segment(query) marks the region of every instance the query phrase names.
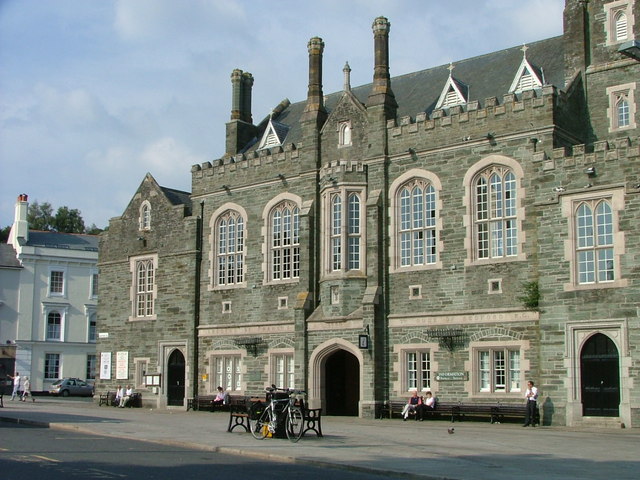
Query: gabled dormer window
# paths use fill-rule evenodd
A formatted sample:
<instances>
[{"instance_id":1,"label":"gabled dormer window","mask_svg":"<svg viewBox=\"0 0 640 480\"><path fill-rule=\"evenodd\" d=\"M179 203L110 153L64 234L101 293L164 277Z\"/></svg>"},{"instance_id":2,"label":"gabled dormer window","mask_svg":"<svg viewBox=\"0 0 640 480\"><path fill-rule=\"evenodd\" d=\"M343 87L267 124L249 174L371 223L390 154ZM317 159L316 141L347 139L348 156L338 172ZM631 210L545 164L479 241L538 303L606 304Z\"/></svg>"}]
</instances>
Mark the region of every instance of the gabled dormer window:
<instances>
[{"instance_id":1,"label":"gabled dormer window","mask_svg":"<svg viewBox=\"0 0 640 480\"><path fill-rule=\"evenodd\" d=\"M258 149L270 148L282 145L290 128L288 126L275 121L271 117L260 141Z\"/></svg>"},{"instance_id":2,"label":"gabled dormer window","mask_svg":"<svg viewBox=\"0 0 640 480\"><path fill-rule=\"evenodd\" d=\"M534 89L541 88L544 83L544 78L542 70L533 67L526 57L527 46L526 45L522 47L523 54L523 58L509 90L510 93L519 93L523 91Z\"/></svg>"},{"instance_id":3,"label":"gabled dormer window","mask_svg":"<svg viewBox=\"0 0 640 480\"><path fill-rule=\"evenodd\" d=\"M454 67L451 63L449 67L450 72L449 77L443 89L435 108L436 109L446 108L458 105L466 104L468 100L468 93L469 89L467 85L459 81L452 76L451 73Z\"/></svg>"}]
</instances>

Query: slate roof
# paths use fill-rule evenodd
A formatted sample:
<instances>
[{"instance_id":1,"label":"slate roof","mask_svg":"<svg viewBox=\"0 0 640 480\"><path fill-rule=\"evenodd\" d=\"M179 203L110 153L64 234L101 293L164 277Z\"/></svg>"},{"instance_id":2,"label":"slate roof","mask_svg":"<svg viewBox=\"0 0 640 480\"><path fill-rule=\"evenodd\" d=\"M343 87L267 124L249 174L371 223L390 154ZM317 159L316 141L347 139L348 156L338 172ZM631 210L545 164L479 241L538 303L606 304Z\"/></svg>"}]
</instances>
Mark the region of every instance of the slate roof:
<instances>
[{"instance_id":1,"label":"slate roof","mask_svg":"<svg viewBox=\"0 0 640 480\"><path fill-rule=\"evenodd\" d=\"M453 62L452 76L469 87L468 102L477 100L482 108L486 98L496 97L501 104L503 95L507 94L523 59L522 45L471 58ZM391 87L398 105L397 118L408 116L414 118L418 113L425 112L431 114L450 75L449 64L439 66L391 78ZM559 36L527 44L526 58L538 74L543 70L545 83L553 85L560 89L564 89L564 56L563 37ZM300 121L307 100L292 104L277 116L277 122L290 126L287 136L283 143L298 143L302 137ZM372 87L371 83L350 89L358 100L365 105ZM330 113L343 95L342 90L325 96L325 107ZM267 123L264 119L260 124L263 128L258 132L261 138ZM255 148L259 142L247 145L246 150Z\"/></svg>"},{"instance_id":2,"label":"slate roof","mask_svg":"<svg viewBox=\"0 0 640 480\"><path fill-rule=\"evenodd\" d=\"M17 254L12 245L4 243L0 243L0 268L23 268L17 258Z\"/></svg>"},{"instance_id":3,"label":"slate roof","mask_svg":"<svg viewBox=\"0 0 640 480\"><path fill-rule=\"evenodd\" d=\"M77 234L39 231L29 230L29 239L26 245L34 247L41 247L87 251L98 251L99 236L95 235Z\"/></svg>"},{"instance_id":4,"label":"slate roof","mask_svg":"<svg viewBox=\"0 0 640 480\"><path fill-rule=\"evenodd\" d=\"M165 187L160 187L166 197L171 203L173 205L186 205L190 210L191 206L191 202L190 193Z\"/></svg>"}]
</instances>

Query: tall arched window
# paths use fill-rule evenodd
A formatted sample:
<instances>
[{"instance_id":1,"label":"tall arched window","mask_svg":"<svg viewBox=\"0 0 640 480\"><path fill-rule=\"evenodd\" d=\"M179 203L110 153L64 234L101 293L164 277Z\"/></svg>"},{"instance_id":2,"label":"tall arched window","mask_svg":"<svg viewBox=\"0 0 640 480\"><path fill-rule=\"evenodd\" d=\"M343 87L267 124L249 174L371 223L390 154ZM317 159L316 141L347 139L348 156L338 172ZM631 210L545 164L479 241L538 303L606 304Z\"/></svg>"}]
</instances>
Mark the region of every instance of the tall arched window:
<instances>
[{"instance_id":1,"label":"tall arched window","mask_svg":"<svg viewBox=\"0 0 640 480\"><path fill-rule=\"evenodd\" d=\"M271 211L270 218L271 242L270 240L271 280L286 280L298 278L300 273L299 214L299 210L297 206L288 200L279 204Z\"/></svg>"},{"instance_id":2,"label":"tall arched window","mask_svg":"<svg viewBox=\"0 0 640 480\"><path fill-rule=\"evenodd\" d=\"M140 208L139 225L140 230L149 230L151 227L151 207L148 201L144 201Z\"/></svg>"},{"instance_id":3,"label":"tall arched window","mask_svg":"<svg viewBox=\"0 0 640 480\"><path fill-rule=\"evenodd\" d=\"M516 178L514 174L509 168L498 165L492 165L477 176L473 184L475 197L474 202L475 249L476 259L489 259L516 256L518 252L518 235L516 194L517 190Z\"/></svg>"},{"instance_id":4,"label":"tall arched window","mask_svg":"<svg viewBox=\"0 0 640 480\"><path fill-rule=\"evenodd\" d=\"M351 145L352 141L351 123L347 121L339 124L339 145L344 146Z\"/></svg>"},{"instance_id":5,"label":"tall arched window","mask_svg":"<svg viewBox=\"0 0 640 480\"><path fill-rule=\"evenodd\" d=\"M154 288L155 276L154 263L152 259L137 260L136 267L136 317L149 317L154 315Z\"/></svg>"},{"instance_id":6,"label":"tall arched window","mask_svg":"<svg viewBox=\"0 0 640 480\"><path fill-rule=\"evenodd\" d=\"M330 194L328 203L329 217L328 231L329 235L329 257L328 270L333 272L351 270L360 270L362 266L362 226L361 221L362 211L361 193L352 191L343 190Z\"/></svg>"},{"instance_id":7,"label":"tall arched window","mask_svg":"<svg viewBox=\"0 0 640 480\"><path fill-rule=\"evenodd\" d=\"M615 280L614 265L613 213L610 203L604 199L599 201L586 201L578 204L575 217L576 238L577 276L579 284L584 284L610 282Z\"/></svg>"},{"instance_id":8,"label":"tall arched window","mask_svg":"<svg viewBox=\"0 0 640 480\"><path fill-rule=\"evenodd\" d=\"M216 243L215 247L216 257L216 279L217 285L232 285L239 284L244 282L244 263L245 223L243 218L237 211L229 210L217 218L216 227Z\"/></svg>"},{"instance_id":9,"label":"tall arched window","mask_svg":"<svg viewBox=\"0 0 640 480\"><path fill-rule=\"evenodd\" d=\"M430 183L423 179L412 179L399 189L397 203L399 210L398 215L399 223L397 244L398 245L399 267L416 266L435 263L437 259L436 216L436 190Z\"/></svg>"},{"instance_id":10,"label":"tall arched window","mask_svg":"<svg viewBox=\"0 0 640 480\"><path fill-rule=\"evenodd\" d=\"M61 341L61 335L62 317L60 313L56 311L51 311L47 316L47 324L46 341Z\"/></svg>"}]
</instances>

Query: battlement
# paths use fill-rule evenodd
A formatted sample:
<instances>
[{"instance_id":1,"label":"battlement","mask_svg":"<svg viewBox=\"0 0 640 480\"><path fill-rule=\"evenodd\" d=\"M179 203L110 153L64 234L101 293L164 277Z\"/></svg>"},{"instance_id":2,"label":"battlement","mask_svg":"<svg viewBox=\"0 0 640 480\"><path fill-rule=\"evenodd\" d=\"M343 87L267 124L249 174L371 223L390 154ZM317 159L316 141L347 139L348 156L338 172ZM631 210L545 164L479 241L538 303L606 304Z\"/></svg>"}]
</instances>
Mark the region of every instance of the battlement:
<instances>
[{"instance_id":1,"label":"battlement","mask_svg":"<svg viewBox=\"0 0 640 480\"><path fill-rule=\"evenodd\" d=\"M275 166L279 168L279 164L287 162L287 172L291 169L291 162L296 162L299 157L299 150L295 144L291 143L283 146L279 146L268 149L254 150L249 152L226 156L216 160L194 165L191 167L193 190L202 193L203 182L209 183L218 179L231 183L230 179L223 180L226 174L233 174L235 179L238 174L251 171L256 168L267 166Z\"/></svg>"},{"instance_id":2,"label":"battlement","mask_svg":"<svg viewBox=\"0 0 640 480\"><path fill-rule=\"evenodd\" d=\"M496 97L486 98L481 108L479 100L472 101L463 106L456 106L434 110L429 117L426 112L420 112L415 117L405 116L398 119L391 119L386 122L390 140L394 140L406 134L412 134L422 131L430 131L457 125L464 125L466 129L477 126L486 129L488 122L494 119L509 122L514 114L521 115L528 110L539 109L546 105L553 106L554 99L559 95L555 86L548 85L539 90L527 90L518 95L511 93L504 95L501 104Z\"/></svg>"},{"instance_id":3,"label":"battlement","mask_svg":"<svg viewBox=\"0 0 640 480\"><path fill-rule=\"evenodd\" d=\"M366 170L366 166L362 161L348 160L338 160L336 161L327 163L322 166L320 173L321 178L327 177L336 177L350 173L364 173Z\"/></svg>"},{"instance_id":4,"label":"battlement","mask_svg":"<svg viewBox=\"0 0 640 480\"><path fill-rule=\"evenodd\" d=\"M534 155L534 161L543 162L543 171L550 171L560 168L565 169L575 167L593 166L606 162L628 160L640 161L640 136L633 139L627 137L623 137L613 140L605 140L596 142L590 145L581 144L570 147L564 147L553 149L550 159L543 151Z\"/></svg>"}]
</instances>

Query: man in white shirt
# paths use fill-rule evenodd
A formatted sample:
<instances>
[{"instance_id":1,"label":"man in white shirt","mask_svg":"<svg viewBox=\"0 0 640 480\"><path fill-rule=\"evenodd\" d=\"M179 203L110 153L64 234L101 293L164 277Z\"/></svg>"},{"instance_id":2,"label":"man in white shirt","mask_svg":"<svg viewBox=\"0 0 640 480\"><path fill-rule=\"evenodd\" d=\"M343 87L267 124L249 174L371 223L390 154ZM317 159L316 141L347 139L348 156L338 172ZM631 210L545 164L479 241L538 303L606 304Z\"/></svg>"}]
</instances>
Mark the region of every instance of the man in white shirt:
<instances>
[{"instance_id":1,"label":"man in white shirt","mask_svg":"<svg viewBox=\"0 0 640 480\"><path fill-rule=\"evenodd\" d=\"M21 382L22 380L18 371L14 376L9 375L7 376L13 380L13 387L11 399L12 401L16 398L15 397L20 395L19 392L21 389Z\"/></svg>"},{"instance_id":2,"label":"man in white shirt","mask_svg":"<svg viewBox=\"0 0 640 480\"><path fill-rule=\"evenodd\" d=\"M530 425L535 427L535 423L537 418L537 407L538 389L534 385L534 381L528 381L528 387L525 393L526 403L526 413L525 422L523 426L525 427Z\"/></svg>"}]
</instances>

